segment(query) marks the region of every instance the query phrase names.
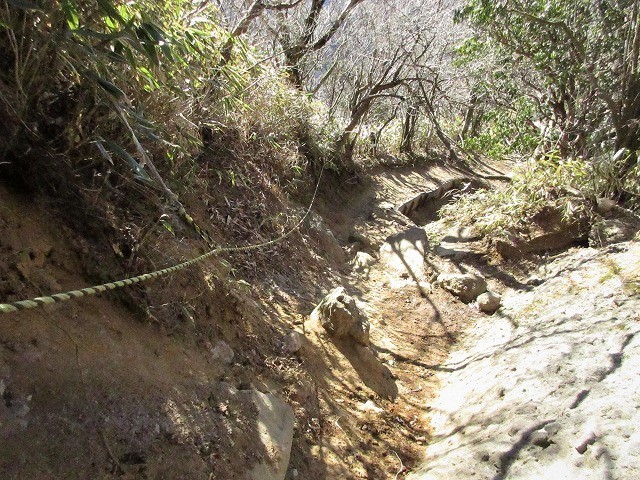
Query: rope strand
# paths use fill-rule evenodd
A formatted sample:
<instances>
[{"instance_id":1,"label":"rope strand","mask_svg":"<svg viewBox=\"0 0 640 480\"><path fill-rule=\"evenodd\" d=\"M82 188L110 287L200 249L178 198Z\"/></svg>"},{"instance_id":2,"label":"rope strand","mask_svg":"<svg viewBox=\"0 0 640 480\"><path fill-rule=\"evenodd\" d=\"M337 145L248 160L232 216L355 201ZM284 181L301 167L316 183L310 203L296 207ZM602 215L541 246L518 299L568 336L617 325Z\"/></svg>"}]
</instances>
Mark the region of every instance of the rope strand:
<instances>
[{"instance_id":1,"label":"rope strand","mask_svg":"<svg viewBox=\"0 0 640 480\"><path fill-rule=\"evenodd\" d=\"M303 216L294 227L278 237L265 242L243 246L217 247L201 255L181 263L166 268L119 280L76 290L8 303L0 303L0 314L16 312L22 310L36 308L48 304L58 303L81 297L95 295L102 292L132 285L173 273L192 266L208 258L221 253L251 251L277 244L299 229L308 216L315 201L324 169L320 173L311 201Z\"/></svg>"}]
</instances>

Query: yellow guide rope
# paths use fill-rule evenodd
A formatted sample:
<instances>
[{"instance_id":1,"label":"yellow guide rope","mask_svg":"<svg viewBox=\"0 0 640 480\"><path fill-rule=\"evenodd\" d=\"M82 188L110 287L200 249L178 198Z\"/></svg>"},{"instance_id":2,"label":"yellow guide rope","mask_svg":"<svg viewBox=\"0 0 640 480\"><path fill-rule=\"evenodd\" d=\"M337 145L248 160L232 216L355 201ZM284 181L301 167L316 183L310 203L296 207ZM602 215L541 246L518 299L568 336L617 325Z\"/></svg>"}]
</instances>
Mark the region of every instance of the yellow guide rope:
<instances>
[{"instance_id":1,"label":"yellow guide rope","mask_svg":"<svg viewBox=\"0 0 640 480\"><path fill-rule=\"evenodd\" d=\"M250 251L276 244L283 240L299 229L309 214L315 201L322 176L323 170L321 170L312 199L304 215L293 228L276 238L262 243L243 246L217 247L201 255L184 262L166 268L124 279L99 285L66 292L8 303L0 303L0 314L15 312L21 310L35 308L43 305L57 303L81 297L94 295L98 293L139 283L176 272L189 267L219 253ZM210 242L210 237L206 236L205 241ZM202 235L200 227L195 229Z\"/></svg>"}]
</instances>

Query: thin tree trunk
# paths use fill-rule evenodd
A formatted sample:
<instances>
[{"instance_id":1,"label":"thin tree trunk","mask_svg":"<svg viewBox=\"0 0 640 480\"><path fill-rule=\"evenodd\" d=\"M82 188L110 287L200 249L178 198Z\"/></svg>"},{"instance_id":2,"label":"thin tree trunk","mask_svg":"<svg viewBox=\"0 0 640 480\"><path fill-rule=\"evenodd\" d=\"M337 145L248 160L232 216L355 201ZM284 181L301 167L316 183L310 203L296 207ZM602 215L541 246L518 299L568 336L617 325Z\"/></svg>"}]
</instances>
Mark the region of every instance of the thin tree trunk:
<instances>
[{"instance_id":1,"label":"thin tree trunk","mask_svg":"<svg viewBox=\"0 0 640 480\"><path fill-rule=\"evenodd\" d=\"M405 116L402 133L400 149L400 153L412 154L413 152L412 146L413 140L415 134L415 130L417 119L417 113L414 107L409 107Z\"/></svg>"},{"instance_id":2,"label":"thin tree trunk","mask_svg":"<svg viewBox=\"0 0 640 480\"><path fill-rule=\"evenodd\" d=\"M469 133L469 131L474 123L474 116L476 108L478 98L474 93L471 97L468 108L465 115L463 127L460 135L462 139L465 139Z\"/></svg>"}]
</instances>

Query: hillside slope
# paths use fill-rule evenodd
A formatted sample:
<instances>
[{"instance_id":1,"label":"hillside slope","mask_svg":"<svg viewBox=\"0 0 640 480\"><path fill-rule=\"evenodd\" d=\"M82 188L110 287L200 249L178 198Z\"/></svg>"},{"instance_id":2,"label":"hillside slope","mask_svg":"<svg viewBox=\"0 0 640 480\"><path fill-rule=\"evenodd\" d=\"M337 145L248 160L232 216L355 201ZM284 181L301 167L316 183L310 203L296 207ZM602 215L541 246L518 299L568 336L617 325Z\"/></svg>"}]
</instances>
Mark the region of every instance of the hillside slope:
<instances>
[{"instance_id":1,"label":"hillside slope","mask_svg":"<svg viewBox=\"0 0 640 480\"><path fill-rule=\"evenodd\" d=\"M354 185L326 176L315 208L297 233L266 250L209 259L189 270L126 290L1 316L0 329L0 468L3 478L95 478L360 479L401 478L414 471L412 478L526 478L549 474L530 461L567 469L569 475L601 471L604 460L635 475L632 451L636 404L634 383L638 296L622 281L637 274L638 242L618 244L602 249L576 249L558 257L534 256L519 262L498 262L485 238L470 243L454 256L434 243L439 236L419 228L393 208L464 173L442 164L408 169L381 169ZM0 189L1 300L12 300L72 289L120 276L146 268L160 268L203 252L201 242L174 223L173 231L153 221L143 252L124 259L117 240L137 223L101 233L88 221L81 230L49 199L3 185ZM221 244L245 242L256 232L266 241L256 217L242 209L247 197L242 187L224 186L212 193L207 209L198 201L211 195L195 192L184 200L200 219L223 208L226 215L211 218L211 231ZM308 315L328 292L341 285L370 321L369 346L338 342L315 330ZM491 289L505 297L504 307L491 317L452 296L434 281L439 272L474 272L485 276ZM305 207L274 193L274 201L260 211L270 219L300 219ZM611 414L597 410L605 402L615 406ZM586 455L573 451L585 441ZM420 465L427 444L427 461Z\"/></svg>"}]
</instances>

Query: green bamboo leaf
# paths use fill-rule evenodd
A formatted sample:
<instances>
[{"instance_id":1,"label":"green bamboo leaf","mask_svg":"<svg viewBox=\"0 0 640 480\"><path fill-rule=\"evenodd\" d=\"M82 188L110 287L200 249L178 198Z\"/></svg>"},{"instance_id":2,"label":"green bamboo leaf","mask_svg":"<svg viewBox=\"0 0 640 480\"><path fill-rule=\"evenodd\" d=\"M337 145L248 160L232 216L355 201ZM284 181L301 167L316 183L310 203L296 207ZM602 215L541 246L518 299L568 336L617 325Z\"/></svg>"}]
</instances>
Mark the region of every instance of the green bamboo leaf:
<instances>
[{"instance_id":1,"label":"green bamboo leaf","mask_svg":"<svg viewBox=\"0 0 640 480\"><path fill-rule=\"evenodd\" d=\"M113 32L108 34L94 31L89 29L83 28L77 28L73 30L73 33L84 37L96 39L102 41L109 41L118 39L123 37L127 34L122 31Z\"/></svg>"},{"instance_id":2,"label":"green bamboo leaf","mask_svg":"<svg viewBox=\"0 0 640 480\"><path fill-rule=\"evenodd\" d=\"M148 129L155 129L156 127L153 123L146 119L142 115L131 109L127 109L127 113L132 117L134 118L137 124Z\"/></svg>"},{"instance_id":3,"label":"green bamboo leaf","mask_svg":"<svg viewBox=\"0 0 640 480\"><path fill-rule=\"evenodd\" d=\"M151 38L157 42L165 42L167 36L165 32L155 24L149 22L141 23L141 27L148 33L150 38Z\"/></svg>"},{"instance_id":4,"label":"green bamboo leaf","mask_svg":"<svg viewBox=\"0 0 640 480\"><path fill-rule=\"evenodd\" d=\"M160 61L156 50L155 45L149 42L141 42L144 52L151 63L156 67L160 65Z\"/></svg>"},{"instance_id":5,"label":"green bamboo leaf","mask_svg":"<svg viewBox=\"0 0 640 480\"><path fill-rule=\"evenodd\" d=\"M64 13L66 17L67 23L71 30L76 30L79 26L79 18L77 9L77 5L69 0L63 0L62 4L62 8Z\"/></svg>"},{"instance_id":6,"label":"green bamboo leaf","mask_svg":"<svg viewBox=\"0 0 640 480\"><path fill-rule=\"evenodd\" d=\"M130 48L125 47L122 49L122 53L126 60L126 61L131 68L136 69L138 63L135 56L134 51Z\"/></svg>"},{"instance_id":7,"label":"green bamboo leaf","mask_svg":"<svg viewBox=\"0 0 640 480\"><path fill-rule=\"evenodd\" d=\"M157 135L155 133L153 130L147 128L141 127L141 131L144 136L149 139L160 143L164 143L163 139Z\"/></svg>"},{"instance_id":8,"label":"green bamboo leaf","mask_svg":"<svg viewBox=\"0 0 640 480\"><path fill-rule=\"evenodd\" d=\"M175 232L173 226L168 222L164 220L160 220L162 221L160 222L163 227L173 235L175 236Z\"/></svg>"},{"instance_id":9,"label":"green bamboo leaf","mask_svg":"<svg viewBox=\"0 0 640 480\"><path fill-rule=\"evenodd\" d=\"M102 143L105 140L101 138L95 142L96 145L101 155L112 165L114 165L114 163L112 158L110 154L104 147Z\"/></svg>"},{"instance_id":10,"label":"green bamboo leaf","mask_svg":"<svg viewBox=\"0 0 640 480\"><path fill-rule=\"evenodd\" d=\"M128 60L122 55L119 53L112 51L107 51L106 53L105 51L105 56L109 59L119 63L128 64Z\"/></svg>"},{"instance_id":11,"label":"green bamboo leaf","mask_svg":"<svg viewBox=\"0 0 640 480\"><path fill-rule=\"evenodd\" d=\"M177 60L174 57L174 50L176 47L171 45L167 38L168 36L160 27L153 23L148 22L141 24L142 27L160 48L169 61L174 62Z\"/></svg>"},{"instance_id":12,"label":"green bamboo leaf","mask_svg":"<svg viewBox=\"0 0 640 480\"><path fill-rule=\"evenodd\" d=\"M107 15L109 17L114 20L118 21L122 25L126 25L125 21L110 0L96 0L99 6Z\"/></svg>"},{"instance_id":13,"label":"green bamboo leaf","mask_svg":"<svg viewBox=\"0 0 640 480\"><path fill-rule=\"evenodd\" d=\"M115 97L119 100L122 100L126 98L125 93L114 84L102 78L98 77L96 79L100 86L110 94Z\"/></svg>"},{"instance_id":14,"label":"green bamboo leaf","mask_svg":"<svg viewBox=\"0 0 640 480\"><path fill-rule=\"evenodd\" d=\"M133 46L146 56L156 67L160 64L156 49L156 42L149 32L144 26L144 24L134 30L136 37L136 41Z\"/></svg>"},{"instance_id":15,"label":"green bamboo leaf","mask_svg":"<svg viewBox=\"0 0 640 480\"><path fill-rule=\"evenodd\" d=\"M154 74L147 68L143 66L139 66L138 71L147 81L149 85L149 91L160 88L160 83Z\"/></svg>"},{"instance_id":16,"label":"green bamboo leaf","mask_svg":"<svg viewBox=\"0 0 640 480\"><path fill-rule=\"evenodd\" d=\"M105 140L105 144L117 155L128 163L131 167L134 172L134 178L150 183L152 183L152 180L137 160L116 143L109 140Z\"/></svg>"}]
</instances>

